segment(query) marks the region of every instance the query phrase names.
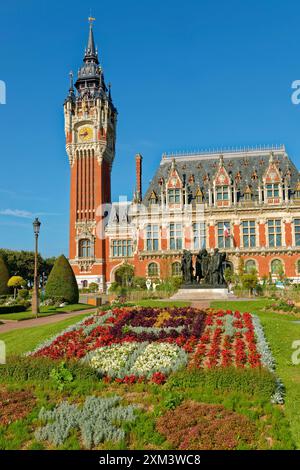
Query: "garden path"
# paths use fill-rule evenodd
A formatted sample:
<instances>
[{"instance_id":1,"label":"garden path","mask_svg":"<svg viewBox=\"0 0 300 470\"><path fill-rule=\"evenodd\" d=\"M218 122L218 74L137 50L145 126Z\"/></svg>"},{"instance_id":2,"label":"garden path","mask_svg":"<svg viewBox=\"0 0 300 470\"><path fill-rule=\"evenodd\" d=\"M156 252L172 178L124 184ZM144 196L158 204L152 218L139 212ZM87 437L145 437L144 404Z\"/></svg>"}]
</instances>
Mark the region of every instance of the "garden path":
<instances>
[{"instance_id":1,"label":"garden path","mask_svg":"<svg viewBox=\"0 0 300 470\"><path fill-rule=\"evenodd\" d=\"M13 330L31 328L36 326L40 326L48 324L52 324L66 319L72 317L84 314L90 314L96 311L96 308L90 308L92 309L87 309L74 312L60 313L56 315L47 316L43 317L20 321L4 320L0 320L4 322L0 326L0 333L5 333Z\"/></svg>"}]
</instances>

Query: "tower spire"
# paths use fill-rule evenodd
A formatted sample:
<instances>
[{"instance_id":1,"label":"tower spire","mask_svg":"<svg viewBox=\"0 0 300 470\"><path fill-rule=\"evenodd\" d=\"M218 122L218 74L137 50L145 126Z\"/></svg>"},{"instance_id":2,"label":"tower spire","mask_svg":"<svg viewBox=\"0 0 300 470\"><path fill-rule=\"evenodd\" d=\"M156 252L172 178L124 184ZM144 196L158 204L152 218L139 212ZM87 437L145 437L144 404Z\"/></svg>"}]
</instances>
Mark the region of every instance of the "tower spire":
<instances>
[{"instance_id":1,"label":"tower spire","mask_svg":"<svg viewBox=\"0 0 300 470\"><path fill-rule=\"evenodd\" d=\"M97 51L95 47L94 37L93 30L93 23L96 19L90 16L88 19L89 23L89 32L87 48L86 47L84 58L84 62L93 62L97 64L99 64L98 55Z\"/></svg>"}]
</instances>

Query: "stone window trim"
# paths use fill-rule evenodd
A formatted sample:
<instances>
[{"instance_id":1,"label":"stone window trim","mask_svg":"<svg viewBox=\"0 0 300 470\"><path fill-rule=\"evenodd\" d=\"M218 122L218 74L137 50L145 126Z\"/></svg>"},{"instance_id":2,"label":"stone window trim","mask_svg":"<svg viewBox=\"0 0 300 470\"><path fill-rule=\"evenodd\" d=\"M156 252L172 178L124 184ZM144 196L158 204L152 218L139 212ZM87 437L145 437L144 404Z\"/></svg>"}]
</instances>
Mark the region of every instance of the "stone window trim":
<instances>
[{"instance_id":1,"label":"stone window trim","mask_svg":"<svg viewBox=\"0 0 300 470\"><path fill-rule=\"evenodd\" d=\"M168 187L167 190L167 204L173 206L182 206L183 204L183 192L182 188L172 187ZM173 199L174 197L174 202L169 199ZM178 201L178 202L175 201L179 200Z\"/></svg>"},{"instance_id":2,"label":"stone window trim","mask_svg":"<svg viewBox=\"0 0 300 470\"><path fill-rule=\"evenodd\" d=\"M205 221L204 220L200 222L194 222L192 223L191 232L191 239L192 245L194 250L200 250L207 247L208 234L207 233L207 225ZM199 242L200 242L198 248L195 244L195 238L198 238ZM198 226L197 232L195 232L194 228L197 224L199 227ZM195 237L195 233L197 233L198 237Z\"/></svg>"},{"instance_id":3,"label":"stone window trim","mask_svg":"<svg viewBox=\"0 0 300 470\"><path fill-rule=\"evenodd\" d=\"M233 246L232 236L233 234L233 226L234 222L233 221L229 219L230 220L217 220L214 225L215 229L215 247L221 250L225 249L231 249ZM229 231L229 236L227 239L229 240L228 245L229 246L224 245L226 244L224 233L224 230L223 232L224 246L219 246L219 236L218 231L221 227L222 225L222 231L224 228L224 224L228 225Z\"/></svg>"},{"instance_id":4,"label":"stone window trim","mask_svg":"<svg viewBox=\"0 0 300 470\"><path fill-rule=\"evenodd\" d=\"M271 218L270 217L265 221L266 237L266 243L268 248L275 249L279 247L284 247L285 245L285 227L283 223L283 221L281 217L277 217ZM279 220L280 221L280 225L279 223L280 229L281 243L279 244L275 243L273 247L270 243L270 235L269 222L274 221L274 222Z\"/></svg>"},{"instance_id":5,"label":"stone window trim","mask_svg":"<svg viewBox=\"0 0 300 470\"><path fill-rule=\"evenodd\" d=\"M129 258L133 257L133 242L131 238L112 238L110 241L110 257L113 258ZM121 249L122 252L123 248L125 249L126 253L126 254L121 253L119 256L119 254L115 255L114 252L114 248Z\"/></svg>"},{"instance_id":6,"label":"stone window trim","mask_svg":"<svg viewBox=\"0 0 300 470\"><path fill-rule=\"evenodd\" d=\"M170 222L168 225L168 250L173 251L181 251L186 248L185 247L184 226L182 222L178 222L174 221L175 222ZM174 238L176 246L177 245L177 241L181 240L181 247L177 247L173 248L171 245L171 239L173 240ZM174 230L175 236L171 237L172 232L172 228L174 225ZM179 233L180 231L181 235L182 236L177 236L178 231Z\"/></svg>"},{"instance_id":7,"label":"stone window trim","mask_svg":"<svg viewBox=\"0 0 300 470\"><path fill-rule=\"evenodd\" d=\"M76 259L94 259L94 257L95 237L91 235L92 236L88 236L84 235L83 237L78 239L76 245Z\"/></svg>"},{"instance_id":8,"label":"stone window trim","mask_svg":"<svg viewBox=\"0 0 300 470\"><path fill-rule=\"evenodd\" d=\"M247 249L251 248L256 248L259 244L259 222L255 219L242 219L239 224L240 226L240 247L243 248ZM245 246L244 244L243 223L246 222L254 222L255 232L254 234L255 238L255 244L253 247L251 246Z\"/></svg>"},{"instance_id":9,"label":"stone window trim","mask_svg":"<svg viewBox=\"0 0 300 470\"><path fill-rule=\"evenodd\" d=\"M218 185L214 184L213 191L214 202L214 206L217 207L217 203L218 201L225 202L223 201L228 201L228 205L231 206L232 204L232 188L230 184L226 185ZM227 199L223 199L225 198L223 197L220 199L218 199L218 193L223 195L227 193L228 195ZM227 191L224 190L224 188L227 188Z\"/></svg>"},{"instance_id":10,"label":"stone window trim","mask_svg":"<svg viewBox=\"0 0 300 470\"><path fill-rule=\"evenodd\" d=\"M161 249L161 239L162 233L161 235L162 228L160 224L158 223L149 223L145 224L143 229L144 233L144 251L149 251L147 252L156 251L160 251ZM148 240L151 240L153 245L151 249L148 249ZM157 249L153 248L155 244L154 240L157 240ZM149 232L151 236L151 238L148 238L148 237ZM157 233L157 238L153 236ZM155 230L154 227L158 227ZM149 227L151 227L150 229L149 231Z\"/></svg>"}]
</instances>

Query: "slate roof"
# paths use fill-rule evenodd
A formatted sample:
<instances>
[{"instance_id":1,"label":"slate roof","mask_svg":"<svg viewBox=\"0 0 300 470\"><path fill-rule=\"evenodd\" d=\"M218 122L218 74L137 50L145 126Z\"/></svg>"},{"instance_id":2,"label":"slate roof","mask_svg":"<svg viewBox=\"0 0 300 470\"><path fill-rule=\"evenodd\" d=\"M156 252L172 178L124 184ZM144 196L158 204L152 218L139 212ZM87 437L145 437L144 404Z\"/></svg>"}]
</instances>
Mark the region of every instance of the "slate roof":
<instances>
[{"instance_id":1,"label":"slate roof","mask_svg":"<svg viewBox=\"0 0 300 470\"><path fill-rule=\"evenodd\" d=\"M284 146L259 149L252 149L231 151L211 152L204 152L190 155L186 154L178 155L163 155L160 165L155 174L143 198L143 203L148 206L150 196L154 190L159 203L161 199L161 188L160 181L163 179L165 183L168 179L173 159L175 162L176 168L184 186L188 188L188 198L189 202L193 202L197 189L200 187L204 195L204 202L208 202L208 188L209 182L212 184L219 167L220 155L223 155L224 166L231 178L232 182L235 181L238 192L238 200L243 200L244 192L249 185L253 195L253 200L258 199L258 184L262 179L269 165L270 155L272 151L274 160L283 178L287 178L289 182L290 193L293 193L299 177L299 173L296 167L287 154ZM240 175L240 179L236 177Z\"/></svg>"}]
</instances>

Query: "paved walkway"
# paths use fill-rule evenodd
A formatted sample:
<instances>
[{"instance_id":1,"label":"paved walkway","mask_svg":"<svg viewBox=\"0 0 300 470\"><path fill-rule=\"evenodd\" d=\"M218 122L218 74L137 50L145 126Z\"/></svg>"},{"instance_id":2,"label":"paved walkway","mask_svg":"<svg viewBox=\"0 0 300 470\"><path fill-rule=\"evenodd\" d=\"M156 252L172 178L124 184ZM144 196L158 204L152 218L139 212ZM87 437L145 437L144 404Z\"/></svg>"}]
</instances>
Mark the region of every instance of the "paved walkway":
<instances>
[{"instance_id":1,"label":"paved walkway","mask_svg":"<svg viewBox=\"0 0 300 470\"><path fill-rule=\"evenodd\" d=\"M96 311L96 307L91 309L89 309L71 312L65 313L59 313L59 314L26 320L20 321L2 320L0 321L4 321L4 324L0 325L0 334L19 329L23 329L50 324L53 324L66 319L84 314L90 314Z\"/></svg>"}]
</instances>

